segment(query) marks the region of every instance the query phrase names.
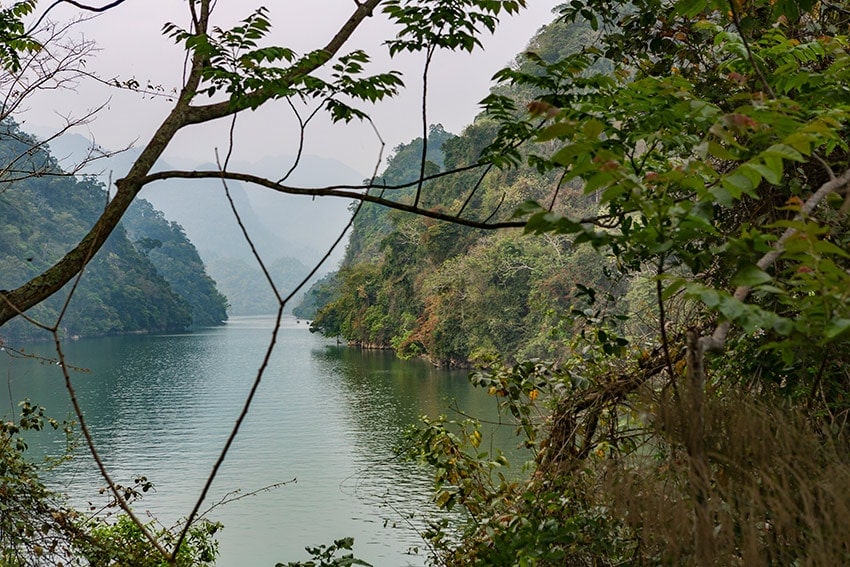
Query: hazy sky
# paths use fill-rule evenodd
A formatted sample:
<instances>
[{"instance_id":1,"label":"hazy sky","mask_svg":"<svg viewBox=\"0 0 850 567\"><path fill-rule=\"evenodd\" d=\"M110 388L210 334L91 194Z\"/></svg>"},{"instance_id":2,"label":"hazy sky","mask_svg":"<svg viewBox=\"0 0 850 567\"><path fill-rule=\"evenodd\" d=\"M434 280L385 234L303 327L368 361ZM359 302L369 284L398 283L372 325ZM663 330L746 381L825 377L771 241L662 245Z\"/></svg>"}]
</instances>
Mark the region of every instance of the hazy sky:
<instances>
[{"instance_id":1,"label":"hazy sky","mask_svg":"<svg viewBox=\"0 0 850 567\"><path fill-rule=\"evenodd\" d=\"M141 84L149 80L170 89L180 84L183 71L182 51L161 33L162 24L171 21L184 26L188 19L183 0L128 0L123 5L79 26L77 32L96 42L101 50L88 61L88 69L106 78L136 78ZM447 130L458 132L478 113L478 102L486 95L492 75L511 61L537 29L552 19L551 9L558 4L558 0L529 0L529 7L518 16L504 17L496 35L483 37L485 48L472 54L438 53L432 65L433 70L429 84L429 122L443 124ZM75 92L50 93L32 100L25 118L30 128L42 130L56 122L57 115L80 114L86 109L110 101L106 109L87 127L77 130L109 148L144 144L171 106L166 102L83 82ZM364 48L374 59L368 71L402 70L407 88L402 96L379 104L370 111L387 146L384 157L394 146L420 135L421 75L422 55L403 55L390 60L381 42L394 34L393 27L378 12L357 31L348 48ZM302 53L323 46L353 10L352 0L278 0L267 3L274 26L271 41ZM306 153L336 158L364 174L370 173L376 162L380 145L370 126L358 123L332 126L325 120L318 120L307 135ZM246 115L237 124L237 158L244 159L269 155L294 154L297 140L291 113L282 101L260 111ZM211 125L186 129L174 142L166 157L214 162L214 148L226 148L228 124L221 122ZM214 25L225 27L248 15L256 4L242 0L218 0L213 16ZM52 11L52 18L61 21L74 15L70 6Z\"/></svg>"}]
</instances>

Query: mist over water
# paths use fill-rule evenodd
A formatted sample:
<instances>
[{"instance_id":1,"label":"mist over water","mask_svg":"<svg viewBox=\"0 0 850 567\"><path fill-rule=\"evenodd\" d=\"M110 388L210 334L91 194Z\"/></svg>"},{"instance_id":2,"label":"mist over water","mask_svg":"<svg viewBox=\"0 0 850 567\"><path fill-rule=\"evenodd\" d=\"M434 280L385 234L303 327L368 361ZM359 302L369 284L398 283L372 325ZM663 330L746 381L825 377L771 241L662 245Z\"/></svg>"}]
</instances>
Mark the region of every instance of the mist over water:
<instances>
[{"instance_id":1,"label":"mist over water","mask_svg":"<svg viewBox=\"0 0 850 567\"><path fill-rule=\"evenodd\" d=\"M355 555L379 567L426 564L425 544L418 535L432 509L429 472L397 457L393 449L402 442L402 431L423 415L453 414L451 403L482 420L498 419L494 400L470 385L465 373L435 369L423 361L400 361L391 353L351 349L308 332L304 322L287 317L280 333L279 342L250 412L201 509L205 509L238 490L238 496L278 483L297 481L214 508L207 517L222 522L220 566L250 566L308 559L304 547L331 543L335 538L355 537ZM131 484L136 475L145 475L156 487L134 506L142 514L148 510L167 526L188 514L243 404L267 346L273 322L268 316L231 319L227 326L174 335L140 335L65 342L68 363L89 370L72 376L98 449L117 483ZM0 414L9 414L14 403L26 397L46 407L49 415L63 419L71 410L59 369L54 365L2 356L0 370L8 382L0 394ZM105 485L85 447L80 446L72 460L44 474L48 484L68 493L77 507L105 502L98 489ZM33 453L60 453L65 442L61 433L45 432L30 439ZM511 448L511 426L496 429L494 444ZM52 356L49 344L36 344L26 348Z\"/></svg>"}]
</instances>

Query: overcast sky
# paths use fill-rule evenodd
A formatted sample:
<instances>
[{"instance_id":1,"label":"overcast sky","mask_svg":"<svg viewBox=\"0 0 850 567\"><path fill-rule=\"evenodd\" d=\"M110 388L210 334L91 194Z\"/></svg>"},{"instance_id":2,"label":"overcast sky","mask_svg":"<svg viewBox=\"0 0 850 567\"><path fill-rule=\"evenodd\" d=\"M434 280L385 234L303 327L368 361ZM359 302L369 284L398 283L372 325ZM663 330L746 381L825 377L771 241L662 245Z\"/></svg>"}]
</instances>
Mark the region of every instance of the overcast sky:
<instances>
[{"instance_id":1,"label":"overcast sky","mask_svg":"<svg viewBox=\"0 0 850 567\"><path fill-rule=\"evenodd\" d=\"M122 5L78 27L78 32L95 41L101 50L88 61L88 69L106 78L136 79L142 83L150 81L168 88L179 86L184 68L181 50L161 34L162 24L171 21L185 26L188 19L182 0L129 0ZM429 122L443 124L447 130L459 133L478 112L478 102L487 94L492 74L509 63L541 26L549 22L558 0L529 0L529 7L518 16L504 17L496 35L483 37L485 48L472 54L440 53L435 57L429 88ZM171 107L166 101L145 99L136 94L107 89L92 83L81 83L75 93L52 93L33 99L25 116L27 127L41 131L56 123L56 115L81 114L86 109L109 101L108 105L89 126L78 131L110 149L134 143L142 146ZM378 73L392 68L403 71L407 91L392 101L380 103L370 111L387 147L384 157L396 145L421 135L420 103L422 55L406 55L390 60L380 43L395 33L382 14L375 14L356 33L347 49L363 48L374 57L370 72ZM323 46L353 11L352 0L278 0L267 3L274 26L271 41L302 53ZM284 102L241 117L237 125L237 159L293 154L297 143L293 120ZM326 120L318 120L307 136L306 153L338 159L364 175L370 173L377 159L380 145L370 126L359 124L331 126ZM189 128L175 140L166 157L172 160L214 161L214 148L226 148L228 124L218 124ZM248 15L255 5L244 0L218 0L213 16L214 25L225 27ZM70 6L52 11L51 18L61 21L74 15Z\"/></svg>"}]
</instances>

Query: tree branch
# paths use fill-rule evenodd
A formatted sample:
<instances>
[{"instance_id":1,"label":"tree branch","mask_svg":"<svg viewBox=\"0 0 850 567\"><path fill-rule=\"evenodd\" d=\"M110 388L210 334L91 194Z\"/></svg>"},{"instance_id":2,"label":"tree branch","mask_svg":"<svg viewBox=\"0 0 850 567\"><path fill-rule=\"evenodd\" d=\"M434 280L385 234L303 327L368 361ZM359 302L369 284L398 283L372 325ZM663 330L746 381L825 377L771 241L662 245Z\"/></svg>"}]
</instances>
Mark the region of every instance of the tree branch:
<instances>
[{"instance_id":1,"label":"tree branch","mask_svg":"<svg viewBox=\"0 0 850 567\"><path fill-rule=\"evenodd\" d=\"M146 184L153 181L178 178L189 179L206 179L223 178L235 181L240 181L268 188L281 193L297 195L340 197L378 204L389 208L470 227L490 230L509 228L520 228L525 226L525 221L483 222L465 218L396 201L377 195L370 194L363 191L370 188L379 189L399 189L416 185L418 181L396 186L369 185L343 185L320 188L305 188L283 185L264 177L245 173L205 171L160 171L146 177ZM448 175L460 171L456 170L432 176L427 179Z\"/></svg>"},{"instance_id":2,"label":"tree branch","mask_svg":"<svg viewBox=\"0 0 850 567\"><path fill-rule=\"evenodd\" d=\"M95 13L102 13L119 5L127 0L115 0L110 3L100 7L87 5L71 0L57 0L48 7L25 35L26 36L30 35L41 23L45 19L49 12L59 5L65 3L70 4L82 10Z\"/></svg>"},{"instance_id":3,"label":"tree branch","mask_svg":"<svg viewBox=\"0 0 850 567\"><path fill-rule=\"evenodd\" d=\"M380 4L381 0L367 0L358 4L355 12L345 23L325 47L317 51L321 56L304 60L290 69L286 76L281 79L279 85L295 83L297 79L304 77L322 67L334 57L348 40L365 18L370 17L374 8ZM194 106L189 108L186 119L186 125L203 123L221 118L261 105L276 96L277 89L260 89L248 100L229 100L202 106Z\"/></svg>"}]
</instances>

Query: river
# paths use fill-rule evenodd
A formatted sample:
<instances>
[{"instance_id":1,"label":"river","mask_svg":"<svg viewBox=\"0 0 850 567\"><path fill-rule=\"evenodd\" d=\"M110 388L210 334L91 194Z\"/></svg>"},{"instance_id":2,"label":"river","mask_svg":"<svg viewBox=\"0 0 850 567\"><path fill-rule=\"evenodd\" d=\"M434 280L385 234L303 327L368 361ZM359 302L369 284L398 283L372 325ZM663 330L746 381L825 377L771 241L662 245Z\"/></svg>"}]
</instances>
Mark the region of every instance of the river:
<instances>
[{"instance_id":1,"label":"river","mask_svg":"<svg viewBox=\"0 0 850 567\"><path fill-rule=\"evenodd\" d=\"M428 553L418 533L432 509L428 471L398 458L392 449L402 441L401 432L423 415L453 414L454 403L466 413L489 420L498 419L494 400L468 383L465 372L439 370L422 361L400 361L391 353L349 348L308 332L305 322L285 318L279 343L253 406L203 506L204 510L237 489L242 495L279 482L296 481L213 509L209 518L221 521L219 567L249 567L309 559L303 547L325 544L342 537L355 537L355 554L377 567L425 565ZM135 475L145 475L156 487L134 506L137 512L149 511L167 525L188 514L238 414L263 355L273 324L272 317L233 318L224 326L183 334L122 336L65 342L68 363L88 370L71 374L98 448L117 482L130 485ZM70 406L58 366L0 355L0 370L7 383L0 394L0 415L8 414L14 402L27 397L47 408L50 415L61 418L69 414ZM104 485L82 445L71 461L46 474L47 483L68 493L76 506L104 502L98 490ZM64 444L63 436L48 432L30 441L34 452L59 452ZM510 426L493 429L494 444L512 446ZM49 343L25 345L32 352L51 355Z\"/></svg>"}]
</instances>

